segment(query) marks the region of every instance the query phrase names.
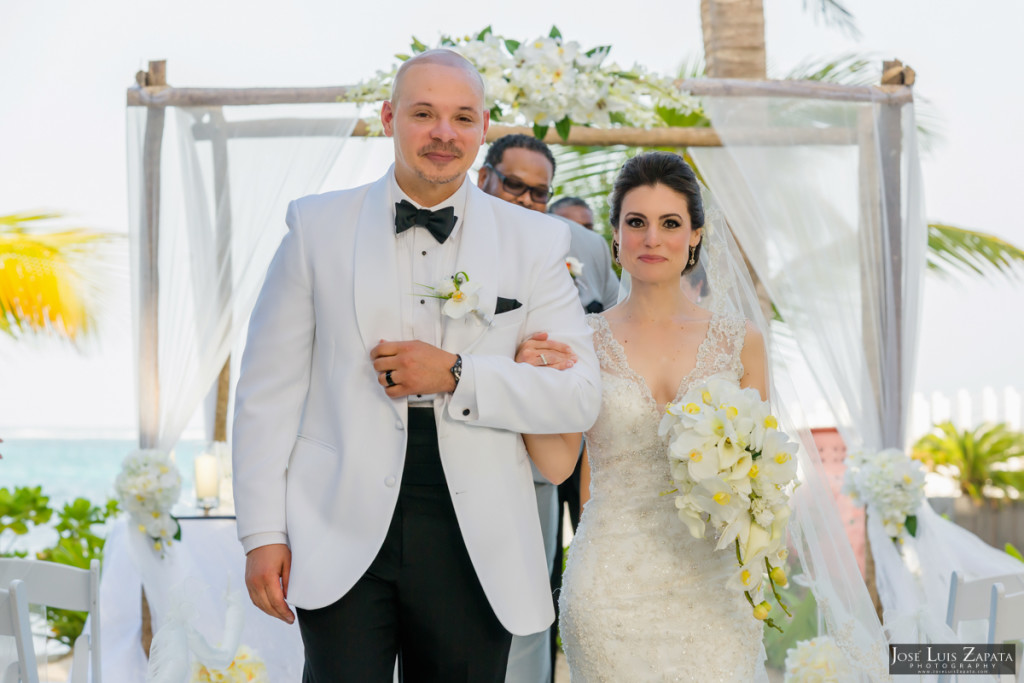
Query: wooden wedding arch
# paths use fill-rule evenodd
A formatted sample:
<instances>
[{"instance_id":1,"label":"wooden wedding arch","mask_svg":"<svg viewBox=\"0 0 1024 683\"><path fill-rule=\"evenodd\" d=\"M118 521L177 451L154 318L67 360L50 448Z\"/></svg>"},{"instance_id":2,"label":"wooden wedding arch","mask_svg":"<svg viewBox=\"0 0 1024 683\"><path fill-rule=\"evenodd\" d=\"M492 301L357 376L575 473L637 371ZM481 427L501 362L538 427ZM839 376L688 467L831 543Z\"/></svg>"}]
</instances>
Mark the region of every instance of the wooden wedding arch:
<instances>
[{"instance_id":1,"label":"wooden wedding arch","mask_svg":"<svg viewBox=\"0 0 1024 683\"><path fill-rule=\"evenodd\" d=\"M730 134L729 145L858 145L862 161L880 153L881 184L861 173L858 194L862 208L886 217L879 256L890 261L889 279L899 277L906 250L902 236L901 199L901 108L913 102L914 71L897 60L884 63L882 83L872 86L850 86L808 81L776 81L709 78L677 81L677 86L697 96L765 98L778 97L878 105L876 119L861 121L857 127L805 128L785 131L754 126ZM166 61L154 61L136 75L136 84L127 90L127 106L146 108L139 204L139 238L134 247L138 260L138 354L139 446L154 447L158 430L161 395L159 379L159 278L161 181L160 174L166 111L168 107L211 107L286 104L316 104L345 102L350 87L262 88L178 88L167 85ZM565 141L550 129L544 142L557 145L673 147L719 147L724 143L715 128L590 128L574 125ZM281 136L288 128L286 120L225 122L221 116L217 123L195 134L213 143L214 200L219 204L227 190L228 138ZM876 377L901 377L904 356L901 352L904 329L887 330L895 345L880 349L873 361L883 370ZM217 406L213 433L215 440L225 440L230 377L228 360L217 379ZM531 128L494 124L487 133L488 142L515 133L533 134ZM904 442L903 419L883 425L883 441L894 444ZM230 211L218 212L218 242L231 241ZM897 296L883 313L883 319L902 321L903 300ZM336 122L324 121L320 135L336 135ZM879 609L868 553L869 566L868 587ZM350 135L367 136L367 126L360 121ZM896 386L895 407L908 404ZM881 325L880 320L865 320L865 325ZM302 128L310 135L310 123L305 121ZM882 386L874 386L877 395L883 396Z\"/></svg>"}]
</instances>

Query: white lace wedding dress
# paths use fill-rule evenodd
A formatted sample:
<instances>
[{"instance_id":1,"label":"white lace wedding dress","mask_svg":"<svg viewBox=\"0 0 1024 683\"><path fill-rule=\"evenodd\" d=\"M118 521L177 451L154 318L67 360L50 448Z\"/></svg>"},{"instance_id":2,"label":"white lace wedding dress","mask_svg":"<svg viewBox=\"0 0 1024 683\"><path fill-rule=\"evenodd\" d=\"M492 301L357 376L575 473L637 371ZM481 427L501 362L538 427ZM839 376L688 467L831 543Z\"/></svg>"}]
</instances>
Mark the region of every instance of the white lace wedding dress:
<instances>
[{"instance_id":1,"label":"white lace wedding dress","mask_svg":"<svg viewBox=\"0 0 1024 683\"><path fill-rule=\"evenodd\" d=\"M725 588L727 579L736 567L734 554L714 549L714 539L694 539L677 515L672 495L658 495L672 487L665 443L657 434L662 412L642 377L630 368L624 352L602 315L588 315L602 372L602 408L594 427L586 434L591 472L591 494L569 552L560 599L560 631L573 683L634 683L643 681L750 682L764 677L761 644L762 628L742 593ZM711 319L693 371L681 381L676 400L695 383L720 372L742 377L740 357L745 331L744 319L718 314Z\"/></svg>"}]
</instances>

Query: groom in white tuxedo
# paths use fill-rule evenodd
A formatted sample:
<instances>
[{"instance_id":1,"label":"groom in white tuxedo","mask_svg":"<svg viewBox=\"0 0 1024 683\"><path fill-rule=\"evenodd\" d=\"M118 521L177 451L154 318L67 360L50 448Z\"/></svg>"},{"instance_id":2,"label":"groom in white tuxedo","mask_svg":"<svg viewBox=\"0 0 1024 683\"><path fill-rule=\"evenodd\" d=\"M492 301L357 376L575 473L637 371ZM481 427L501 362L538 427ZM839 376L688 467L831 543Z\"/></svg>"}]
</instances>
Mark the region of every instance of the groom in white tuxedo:
<instances>
[{"instance_id":1,"label":"groom in white tuxedo","mask_svg":"<svg viewBox=\"0 0 1024 683\"><path fill-rule=\"evenodd\" d=\"M381 115L385 133L394 138L395 164L383 178L365 187L302 198L289 205L286 234L270 267L252 317L237 390L233 448L238 533L247 554L246 581L252 601L266 613L292 623L294 605L305 645L305 683L391 681L396 657L404 681L503 681L511 634L542 632L554 618L529 459L518 433L560 433L586 430L596 418L600 400L598 365L565 260L570 236L563 223L485 195L466 179L489 125L480 75L460 56L444 50L424 53L403 63ZM519 342L540 330L570 344L579 360L571 370L558 372L512 361ZM572 472L574 462L536 462L545 475L558 482ZM459 289L453 292L449 279L458 274Z\"/></svg>"}]
</instances>

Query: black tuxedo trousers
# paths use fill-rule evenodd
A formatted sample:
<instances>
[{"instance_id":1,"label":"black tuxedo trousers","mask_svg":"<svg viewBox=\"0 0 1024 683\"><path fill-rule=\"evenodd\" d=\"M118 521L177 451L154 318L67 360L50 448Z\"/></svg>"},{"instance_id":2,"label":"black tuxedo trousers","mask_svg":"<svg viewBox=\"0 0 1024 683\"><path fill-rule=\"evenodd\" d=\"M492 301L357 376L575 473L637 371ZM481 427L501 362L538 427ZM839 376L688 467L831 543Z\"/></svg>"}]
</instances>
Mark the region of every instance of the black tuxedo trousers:
<instances>
[{"instance_id":1,"label":"black tuxedo trousers","mask_svg":"<svg viewBox=\"0 0 1024 683\"><path fill-rule=\"evenodd\" d=\"M398 502L383 546L367 571L349 592L331 606L313 610L296 610L305 651L304 683L392 683L397 656L400 678L405 683L504 682L511 635L496 618L480 585L461 535L440 461L434 415L432 408L409 408L407 457ZM372 445L364 457L373 457Z\"/></svg>"}]
</instances>

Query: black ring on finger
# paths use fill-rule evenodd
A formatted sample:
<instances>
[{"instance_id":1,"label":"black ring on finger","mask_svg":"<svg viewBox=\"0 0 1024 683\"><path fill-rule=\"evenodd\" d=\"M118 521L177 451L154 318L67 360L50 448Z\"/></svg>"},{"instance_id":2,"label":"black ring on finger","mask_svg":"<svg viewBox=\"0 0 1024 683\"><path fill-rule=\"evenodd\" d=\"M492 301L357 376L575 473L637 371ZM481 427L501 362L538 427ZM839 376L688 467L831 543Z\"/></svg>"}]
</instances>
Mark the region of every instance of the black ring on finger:
<instances>
[{"instance_id":1,"label":"black ring on finger","mask_svg":"<svg viewBox=\"0 0 1024 683\"><path fill-rule=\"evenodd\" d=\"M397 385L392 378L392 370L385 371L385 379L388 387L393 387Z\"/></svg>"}]
</instances>

